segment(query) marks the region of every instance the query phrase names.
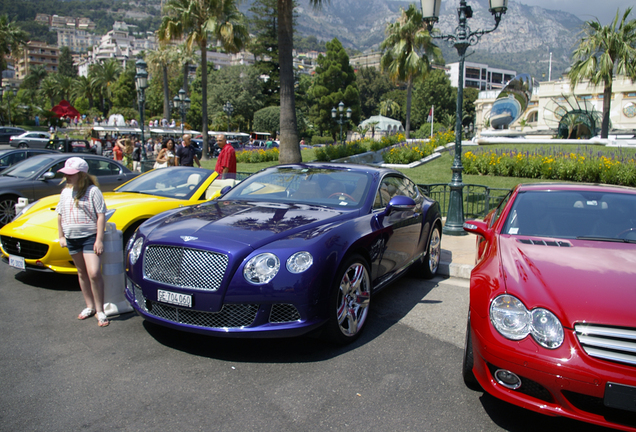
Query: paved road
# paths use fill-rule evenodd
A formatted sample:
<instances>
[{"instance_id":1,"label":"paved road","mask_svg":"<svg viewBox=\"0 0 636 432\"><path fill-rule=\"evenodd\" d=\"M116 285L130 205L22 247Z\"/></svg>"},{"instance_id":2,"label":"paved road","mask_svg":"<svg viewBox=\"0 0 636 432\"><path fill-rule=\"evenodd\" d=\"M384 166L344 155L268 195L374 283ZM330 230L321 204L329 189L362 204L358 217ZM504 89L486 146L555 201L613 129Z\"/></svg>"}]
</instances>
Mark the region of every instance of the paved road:
<instances>
[{"instance_id":1,"label":"paved road","mask_svg":"<svg viewBox=\"0 0 636 432\"><path fill-rule=\"evenodd\" d=\"M135 431L369 431L569 431L601 431L574 421L550 418L521 410L463 386L460 374L468 289L466 280L440 279L429 282L407 277L374 298L370 325L361 339L350 347L336 348L314 338L255 340L211 338L168 330L147 323L131 313L113 320L109 328L99 328L94 318L82 323L75 318L83 307L76 277L18 272L0 262L0 431L99 431L112 430Z\"/></svg>"}]
</instances>

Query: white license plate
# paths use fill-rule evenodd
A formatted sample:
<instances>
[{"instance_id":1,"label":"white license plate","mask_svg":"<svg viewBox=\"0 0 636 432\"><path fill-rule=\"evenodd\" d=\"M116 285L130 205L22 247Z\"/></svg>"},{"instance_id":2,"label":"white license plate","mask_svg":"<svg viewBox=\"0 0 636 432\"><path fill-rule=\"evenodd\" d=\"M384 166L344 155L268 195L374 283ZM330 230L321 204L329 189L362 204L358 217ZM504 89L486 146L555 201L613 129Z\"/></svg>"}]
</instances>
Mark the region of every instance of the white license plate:
<instances>
[{"instance_id":1,"label":"white license plate","mask_svg":"<svg viewBox=\"0 0 636 432\"><path fill-rule=\"evenodd\" d=\"M157 290L157 301L167 303L188 307L192 307L192 295L170 292L171 291Z\"/></svg>"},{"instance_id":2,"label":"white license plate","mask_svg":"<svg viewBox=\"0 0 636 432\"><path fill-rule=\"evenodd\" d=\"M9 265L12 267L19 268L17 269L25 270L25 261L23 257L17 256L9 255Z\"/></svg>"}]
</instances>

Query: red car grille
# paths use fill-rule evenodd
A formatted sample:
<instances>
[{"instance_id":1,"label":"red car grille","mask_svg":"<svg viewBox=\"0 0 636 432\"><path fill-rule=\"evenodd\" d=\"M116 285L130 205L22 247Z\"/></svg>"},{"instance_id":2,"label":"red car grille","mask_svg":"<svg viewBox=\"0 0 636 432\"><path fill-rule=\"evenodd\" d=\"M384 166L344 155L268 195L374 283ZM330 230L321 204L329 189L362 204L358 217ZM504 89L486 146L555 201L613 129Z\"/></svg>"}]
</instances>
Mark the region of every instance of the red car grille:
<instances>
[{"instance_id":1,"label":"red car grille","mask_svg":"<svg viewBox=\"0 0 636 432\"><path fill-rule=\"evenodd\" d=\"M579 342L587 354L596 358L636 366L636 329L630 328L615 327L592 324L575 324L575 333Z\"/></svg>"}]
</instances>

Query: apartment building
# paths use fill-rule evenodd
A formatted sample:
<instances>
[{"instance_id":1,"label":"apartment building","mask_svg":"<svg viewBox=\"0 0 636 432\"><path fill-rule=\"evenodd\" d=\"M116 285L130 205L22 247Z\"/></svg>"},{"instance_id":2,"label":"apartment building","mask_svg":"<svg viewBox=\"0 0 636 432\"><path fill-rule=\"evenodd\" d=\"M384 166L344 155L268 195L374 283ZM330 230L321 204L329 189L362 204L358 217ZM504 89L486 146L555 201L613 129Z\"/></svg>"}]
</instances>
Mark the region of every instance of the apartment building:
<instances>
[{"instance_id":1,"label":"apartment building","mask_svg":"<svg viewBox=\"0 0 636 432\"><path fill-rule=\"evenodd\" d=\"M47 44L43 42L35 41L28 41L20 56L14 56L15 78L22 81L28 74L31 68L37 65L44 66L47 72L58 72L58 64L59 50L57 46Z\"/></svg>"}]
</instances>

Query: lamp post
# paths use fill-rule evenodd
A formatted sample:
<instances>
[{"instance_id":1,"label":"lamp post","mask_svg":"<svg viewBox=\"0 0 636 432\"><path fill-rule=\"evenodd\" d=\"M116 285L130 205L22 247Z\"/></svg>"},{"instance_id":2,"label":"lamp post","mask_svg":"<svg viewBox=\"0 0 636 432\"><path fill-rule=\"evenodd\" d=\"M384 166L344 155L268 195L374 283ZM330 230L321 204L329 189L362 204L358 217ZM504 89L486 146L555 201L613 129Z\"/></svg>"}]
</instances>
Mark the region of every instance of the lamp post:
<instances>
[{"instance_id":1,"label":"lamp post","mask_svg":"<svg viewBox=\"0 0 636 432\"><path fill-rule=\"evenodd\" d=\"M334 107L331 111L332 118L340 125L340 142L344 144L342 135L343 133L342 125L346 122L343 119L344 103L341 101L338 105L338 110ZM347 108L346 112L347 122L351 117L352 112L351 108ZM339 114L339 119L336 118L338 112Z\"/></svg>"},{"instance_id":2,"label":"lamp post","mask_svg":"<svg viewBox=\"0 0 636 432\"><path fill-rule=\"evenodd\" d=\"M230 131L230 127L231 119L233 112L233 108L232 104L228 101L223 105L223 109L224 113L228 116L228 121L227 130L228 134Z\"/></svg>"},{"instance_id":3,"label":"lamp post","mask_svg":"<svg viewBox=\"0 0 636 432\"><path fill-rule=\"evenodd\" d=\"M502 15L506 13L508 0L489 0L489 11L493 14L495 21L495 27L489 30L480 30L472 31L467 24L467 19L473 16L472 8L466 4L466 0L460 0L460 5L457 10L459 23L455 30L455 34L446 35L432 33L434 24L438 21L441 4L441 0L421 0L422 12L423 19L427 26L429 32L433 38L444 39L453 43L460 57L458 86L456 107L455 144L455 154L452 166L452 179L449 185L451 190L446 222L442 233L449 235L464 235L468 234L463 230L464 215L463 210L463 191L462 174L463 168L461 160L462 152L462 112L464 77L464 68L466 52L469 47L478 43L482 36L495 30L499 25Z\"/></svg>"},{"instance_id":4,"label":"lamp post","mask_svg":"<svg viewBox=\"0 0 636 432\"><path fill-rule=\"evenodd\" d=\"M186 113L190 109L191 101L190 99L186 97L186 93L183 88L179 90L178 95L173 98L174 106L179 112L181 120L181 133L183 136L184 130L184 126Z\"/></svg>"},{"instance_id":5,"label":"lamp post","mask_svg":"<svg viewBox=\"0 0 636 432\"><path fill-rule=\"evenodd\" d=\"M12 92L14 99L17 94L17 90L16 88L12 88L6 90L11 90L6 93L7 97L8 117L10 127L12 125L11 116L11 108L10 103L9 96ZM2 87L0 87L0 101L2 100L5 92L5 89Z\"/></svg>"},{"instance_id":6,"label":"lamp post","mask_svg":"<svg viewBox=\"0 0 636 432\"><path fill-rule=\"evenodd\" d=\"M144 133L145 126L144 119L145 88L148 88L148 80L147 65L143 59L138 59L135 64L136 68L136 74L135 78L136 82L138 97L140 119L142 148L142 167L144 167L143 162L147 161L147 157Z\"/></svg>"}]
</instances>

